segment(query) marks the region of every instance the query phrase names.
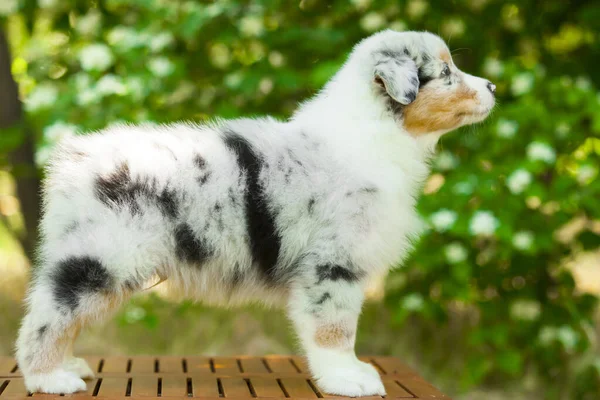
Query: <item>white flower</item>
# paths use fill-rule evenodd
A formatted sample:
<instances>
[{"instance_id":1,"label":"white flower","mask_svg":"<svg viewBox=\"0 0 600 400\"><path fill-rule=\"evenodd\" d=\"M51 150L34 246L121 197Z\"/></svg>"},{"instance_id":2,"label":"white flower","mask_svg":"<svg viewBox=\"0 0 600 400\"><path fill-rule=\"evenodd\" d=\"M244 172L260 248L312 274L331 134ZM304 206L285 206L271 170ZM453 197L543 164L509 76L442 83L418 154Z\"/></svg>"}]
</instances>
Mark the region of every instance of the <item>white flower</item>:
<instances>
[{"instance_id":1,"label":"white flower","mask_svg":"<svg viewBox=\"0 0 600 400\"><path fill-rule=\"evenodd\" d=\"M151 59L148 63L148 68L155 76L160 77L165 77L169 75L174 71L175 67L173 63L169 59L165 57L158 57Z\"/></svg>"},{"instance_id":2,"label":"white flower","mask_svg":"<svg viewBox=\"0 0 600 400\"><path fill-rule=\"evenodd\" d=\"M588 91L592 86L591 82L589 78L584 76L580 76L576 78L575 85L578 88L583 91Z\"/></svg>"},{"instance_id":3,"label":"white flower","mask_svg":"<svg viewBox=\"0 0 600 400\"><path fill-rule=\"evenodd\" d=\"M539 160L551 164L555 161L556 157L555 151L552 147L547 144L540 142L533 142L528 145L527 150L527 155L530 160L535 161Z\"/></svg>"},{"instance_id":4,"label":"white flower","mask_svg":"<svg viewBox=\"0 0 600 400\"><path fill-rule=\"evenodd\" d=\"M127 88L123 82L121 78L113 74L109 74L104 76L100 79L96 85L96 89L99 94L105 96L116 94L119 95L123 95L127 93Z\"/></svg>"},{"instance_id":5,"label":"white flower","mask_svg":"<svg viewBox=\"0 0 600 400\"><path fill-rule=\"evenodd\" d=\"M52 147L50 146L42 146L37 149L34 156L34 160L37 166L42 166L46 164L52 153Z\"/></svg>"},{"instance_id":6,"label":"white flower","mask_svg":"<svg viewBox=\"0 0 600 400\"><path fill-rule=\"evenodd\" d=\"M562 122L557 125L557 126L555 130L556 134L559 138L565 138L570 132L571 128L567 123L563 122Z\"/></svg>"},{"instance_id":7,"label":"white flower","mask_svg":"<svg viewBox=\"0 0 600 400\"><path fill-rule=\"evenodd\" d=\"M422 309L424 305L424 300L422 296L417 293L413 293L406 296L405 297L402 302L402 307L410 311L417 311Z\"/></svg>"},{"instance_id":8,"label":"white flower","mask_svg":"<svg viewBox=\"0 0 600 400\"><path fill-rule=\"evenodd\" d=\"M138 33L135 29L129 27L121 26L117 26L110 31L107 36L108 43L115 47L127 50L137 47L144 45L144 37Z\"/></svg>"},{"instance_id":9,"label":"white flower","mask_svg":"<svg viewBox=\"0 0 600 400\"><path fill-rule=\"evenodd\" d=\"M130 95L136 100L140 100L144 97L145 93L146 95L144 82L141 78L137 77L128 77L126 83L127 90Z\"/></svg>"},{"instance_id":10,"label":"white flower","mask_svg":"<svg viewBox=\"0 0 600 400\"><path fill-rule=\"evenodd\" d=\"M285 62L285 58L284 57L280 52L276 51L271 51L269 54L269 62L273 67L278 68L282 66Z\"/></svg>"},{"instance_id":11,"label":"white flower","mask_svg":"<svg viewBox=\"0 0 600 400\"><path fill-rule=\"evenodd\" d=\"M59 0L38 0L38 4L40 8L52 8L59 4Z\"/></svg>"},{"instance_id":12,"label":"white flower","mask_svg":"<svg viewBox=\"0 0 600 400\"><path fill-rule=\"evenodd\" d=\"M383 15L375 12L369 12L360 19L360 25L363 30L367 32L373 32L380 29L385 25L386 21Z\"/></svg>"},{"instance_id":13,"label":"white flower","mask_svg":"<svg viewBox=\"0 0 600 400\"><path fill-rule=\"evenodd\" d=\"M79 52L79 60L83 69L87 71L103 71L110 67L114 63L114 58L108 46L100 43L96 43L87 46Z\"/></svg>"},{"instance_id":14,"label":"white flower","mask_svg":"<svg viewBox=\"0 0 600 400\"><path fill-rule=\"evenodd\" d=\"M521 168L514 171L507 179L507 185L509 189L513 194L517 194L521 193L529 186L532 181L532 176L530 172L526 170Z\"/></svg>"},{"instance_id":15,"label":"white flower","mask_svg":"<svg viewBox=\"0 0 600 400\"><path fill-rule=\"evenodd\" d=\"M409 16L416 19L424 15L429 5L426 0L410 0L408 4L407 3L406 11Z\"/></svg>"},{"instance_id":16,"label":"white flower","mask_svg":"<svg viewBox=\"0 0 600 400\"><path fill-rule=\"evenodd\" d=\"M504 66L499 60L491 58L487 58L485 62L483 68L484 71L486 76L487 75L493 77L498 77L502 75L504 71Z\"/></svg>"},{"instance_id":17,"label":"white flower","mask_svg":"<svg viewBox=\"0 0 600 400\"><path fill-rule=\"evenodd\" d=\"M263 33L264 29L263 21L260 16L253 15L249 15L242 18L239 22L239 29L241 33L245 36L259 36Z\"/></svg>"},{"instance_id":18,"label":"white flower","mask_svg":"<svg viewBox=\"0 0 600 400\"><path fill-rule=\"evenodd\" d=\"M442 151L437 155L436 160L436 165L438 169L446 171L453 169L458 165L458 161L456 157L451 153L447 151Z\"/></svg>"},{"instance_id":19,"label":"white flower","mask_svg":"<svg viewBox=\"0 0 600 400\"><path fill-rule=\"evenodd\" d=\"M473 235L478 235L489 236L494 234L499 225L499 222L492 212L488 211L476 211L470 221L469 230Z\"/></svg>"},{"instance_id":20,"label":"white flower","mask_svg":"<svg viewBox=\"0 0 600 400\"><path fill-rule=\"evenodd\" d=\"M465 26L464 22L460 19L456 18L448 18L442 25L441 29L444 36L451 37L459 37L463 35L465 31Z\"/></svg>"},{"instance_id":21,"label":"white flower","mask_svg":"<svg viewBox=\"0 0 600 400\"><path fill-rule=\"evenodd\" d=\"M522 231L515 233L512 239L512 243L515 248L519 250L527 250L531 248L534 242L534 236L532 232L528 231Z\"/></svg>"},{"instance_id":22,"label":"white flower","mask_svg":"<svg viewBox=\"0 0 600 400\"><path fill-rule=\"evenodd\" d=\"M102 96L96 90L92 88L88 88L80 91L77 94L76 101L78 105L86 106L87 105L98 102Z\"/></svg>"},{"instance_id":23,"label":"white flower","mask_svg":"<svg viewBox=\"0 0 600 400\"><path fill-rule=\"evenodd\" d=\"M536 320L539 316L541 312L541 306L539 301L522 299L514 301L511 305L510 310L511 317L515 319L527 321L532 321Z\"/></svg>"},{"instance_id":24,"label":"white flower","mask_svg":"<svg viewBox=\"0 0 600 400\"><path fill-rule=\"evenodd\" d=\"M210 55L210 62L214 65L219 68L226 68L231 62L232 56L231 58L231 53L229 49L225 44L221 43L216 43L209 48Z\"/></svg>"},{"instance_id":25,"label":"white flower","mask_svg":"<svg viewBox=\"0 0 600 400\"><path fill-rule=\"evenodd\" d=\"M453 187L453 191L455 194L464 195L469 195L473 193L474 187L472 183L467 181L462 181L464 182L459 182L454 185Z\"/></svg>"},{"instance_id":26,"label":"white flower","mask_svg":"<svg viewBox=\"0 0 600 400\"><path fill-rule=\"evenodd\" d=\"M463 262L467 259L468 253L465 247L461 244L457 242L453 242L444 248L444 253L446 258L449 263L454 264Z\"/></svg>"},{"instance_id":27,"label":"white flower","mask_svg":"<svg viewBox=\"0 0 600 400\"><path fill-rule=\"evenodd\" d=\"M436 231L441 232L447 231L449 229L453 226L457 219L457 214L453 211L445 209L440 210L434 213L430 216L430 220L432 225Z\"/></svg>"},{"instance_id":28,"label":"white flower","mask_svg":"<svg viewBox=\"0 0 600 400\"><path fill-rule=\"evenodd\" d=\"M19 1L17 0L3 0L1 1L0 2L0 16L3 15L10 15L18 11L19 7Z\"/></svg>"},{"instance_id":29,"label":"white flower","mask_svg":"<svg viewBox=\"0 0 600 400\"><path fill-rule=\"evenodd\" d=\"M389 28L395 31L404 31L408 29L407 23L401 20L397 20L389 24Z\"/></svg>"},{"instance_id":30,"label":"white flower","mask_svg":"<svg viewBox=\"0 0 600 400\"><path fill-rule=\"evenodd\" d=\"M26 97L25 102L25 108L29 111L35 111L39 109L47 108L53 105L57 99L58 95L58 89L53 85L49 83L44 83L39 85Z\"/></svg>"},{"instance_id":31,"label":"white flower","mask_svg":"<svg viewBox=\"0 0 600 400\"><path fill-rule=\"evenodd\" d=\"M77 18L75 26L75 30L84 35L90 35L95 34L100 27L102 17L100 12L95 11L91 11L86 14Z\"/></svg>"},{"instance_id":32,"label":"white flower","mask_svg":"<svg viewBox=\"0 0 600 400\"><path fill-rule=\"evenodd\" d=\"M580 166L577 170L577 181L581 184L586 184L590 182L597 176L598 172L597 168L592 165L587 164Z\"/></svg>"},{"instance_id":33,"label":"white flower","mask_svg":"<svg viewBox=\"0 0 600 400\"><path fill-rule=\"evenodd\" d=\"M534 82L534 76L530 73L522 73L517 75L512 79L511 86L511 90L514 96L518 96L522 95L530 91L533 86Z\"/></svg>"},{"instance_id":34,"label":"white flower","mask_svg":"<svg viewBox=\"0 0 600 400\"><path fill-rule=\"evenodd\" d=\"M233 73L229 74L224 78L224 82L227 87L234 89L238 87L242 83L243 79L243 75L238 72Z\"/></svg>"},{"instance_id":35,"label":"white flower","mask_svg":"<svg viewBox=\"0 0 600 400\"><path fill-rule=\"evenodd\" d=\"M146 312L143 308L139 307L132 307L127 310L125 314L125 318L128 323L134 323L141 320L146 316Z\"/></svg>"},{"instance_id":36,"label":"white flower","mask_svg":"<svg viewBox=\"0 0 600 400\"><path fill-rule=\"evenodd\" d=\"M578 336L576 332L572 328L568 326L561 326L557 332L557 338L560 343L562 343L566 350L570 350L574 349L578 341Z\"/></svg>"},{"instance_id":37,"label":"white flower","mask_svg":"<svg viewBox=\"0 0 600 400\"><path fill-rule=\"evenodd\" d=\"M367 8L370 4L372 0L351 0L351 4L352 2L358 10L359 9L363 10Z\"/></svg>"},{"instance_id":38,"label":"white flower","mask_svg":"<svg viewBox=\"0 0 600 400\"><path fill-rule=\"evenodd\" d=\"M61 141L64 138L73 136L77 133L78 127L75 125L63 122L64 121L58 121L46 127L45 127L43 132L44 136L48 141L53 143Z\"/></svg>"},{"instance_id":39,"label":"white flower","mask_svg":"<svg viewBox=\"0 0 600 400\"><path fill-rule=\"evenodd\" d=\"M154 52L158 52L163 50L174 42L174 36L169 32L161 32L151 37L149 45L150 50Z\"/></svg>"},{"instance_id":40,"label":"white flower","mask_svg":"<svg viewBox=\"0 0 600 400\"><path fill-rule=\"evenodd\" d=\"M518 130L519 124L515 121L509 120L502 118L500 118L497 123L497 127L496 128L498 136L505 138L511 138L515 135Z\"/></svg>"}]
</instances>

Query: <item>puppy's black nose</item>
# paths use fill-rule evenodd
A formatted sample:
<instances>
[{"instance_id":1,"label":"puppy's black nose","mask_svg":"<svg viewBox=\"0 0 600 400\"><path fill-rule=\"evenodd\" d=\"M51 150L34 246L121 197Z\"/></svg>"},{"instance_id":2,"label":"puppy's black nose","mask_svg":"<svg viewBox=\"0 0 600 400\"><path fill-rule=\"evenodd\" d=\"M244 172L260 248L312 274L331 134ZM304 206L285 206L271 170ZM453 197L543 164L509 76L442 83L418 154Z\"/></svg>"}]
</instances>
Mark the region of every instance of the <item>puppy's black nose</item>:
<instances>
[{"instance_id":1,"label":"puppy's black nose","mask_svg":"<svg viewBox=\"0 0 600 400\"><path fill-rule=\"evenodd\" d=\"M496 84L495 86L492 82L488 81L486 87L487 85L488 90L493 94L497 93L496 92Z\"/></svg>"}]
</instances>

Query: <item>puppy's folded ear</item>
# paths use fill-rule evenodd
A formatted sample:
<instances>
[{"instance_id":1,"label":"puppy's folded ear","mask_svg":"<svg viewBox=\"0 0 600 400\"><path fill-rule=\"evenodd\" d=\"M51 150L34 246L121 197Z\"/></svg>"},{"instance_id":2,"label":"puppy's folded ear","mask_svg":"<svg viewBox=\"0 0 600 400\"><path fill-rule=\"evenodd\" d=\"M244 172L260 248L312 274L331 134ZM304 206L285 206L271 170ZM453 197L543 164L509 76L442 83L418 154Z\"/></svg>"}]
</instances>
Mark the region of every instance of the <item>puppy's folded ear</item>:
<instances>
[{"instance_id":1,"label":"puppy's folded ear","mask_svg":"<svg viewBox=\"0 0 600 400\"><path fill-rule=\"evenodd\" d=\"M396 101L401 104L407 105L413 102L417 95L419 87L418 69L414 61L406 55L399 57L385 57L377 63L374 69L374 78L375 82L383 86L388 94Z\"/></svg>"}]
</instances>

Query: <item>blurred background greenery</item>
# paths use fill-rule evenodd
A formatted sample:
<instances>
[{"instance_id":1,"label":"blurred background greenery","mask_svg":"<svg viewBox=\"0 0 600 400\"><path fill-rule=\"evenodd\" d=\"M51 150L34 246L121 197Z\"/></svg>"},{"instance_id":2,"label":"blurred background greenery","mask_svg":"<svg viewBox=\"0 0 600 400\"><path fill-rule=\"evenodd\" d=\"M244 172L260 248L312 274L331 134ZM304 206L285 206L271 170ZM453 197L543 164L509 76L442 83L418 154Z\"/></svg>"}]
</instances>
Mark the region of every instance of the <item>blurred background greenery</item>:
<instances>
[{"instance_id":1,"label":"blurred background greenery","mask_svg":"<svg viewBox=\"0 0 600 400\"><path fill-rule=\"evenodd\" d=\"M490 0L214 1L138 0L0 0L0 354L10 354L22 311L21 306L36 234L40 172L54 144L64 136L80 134L118 122L160 122L269 114L286 119L301 100L313 95L342 64L353 43L380 29L427 30L440 34L449 43L456 64L464 70L490 78L498 87L499 104L493 116L481 126L466 128L444 137L419 206L430 228L405 266L373 287L361 323L357 348L360 353L397 355L457 399L600 399L600 329L597 298L600 294L600 91L600 2L571 0L519 1ZM191 304L171 304L160 294L160 286L150 294L137 297L112 320L83 334L77 351L89 354L256 354L293 352L296 346L283 313L256 308L222 311Z\"/></svg>"}]
</instances>

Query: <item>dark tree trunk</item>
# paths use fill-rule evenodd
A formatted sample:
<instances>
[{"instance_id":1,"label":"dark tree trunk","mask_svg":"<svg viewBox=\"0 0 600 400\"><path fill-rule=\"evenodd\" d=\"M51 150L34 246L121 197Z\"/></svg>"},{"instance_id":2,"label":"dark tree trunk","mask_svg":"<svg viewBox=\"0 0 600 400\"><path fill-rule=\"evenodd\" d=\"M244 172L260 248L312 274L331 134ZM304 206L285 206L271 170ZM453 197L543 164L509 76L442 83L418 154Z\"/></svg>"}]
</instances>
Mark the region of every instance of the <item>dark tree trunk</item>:
<instances>
[{"instance_id":1,"label":"dark tree trunk","mask_svg":"<svg viewBox=\"0 0 600 400\"><path fill-rule=\"evenodd\" d=\"M0 129L17 128L21 130L20 134L22 139L17 147L7 155L16 181L17 193L25 223L26 234L18 237L26 254L31 260L33 255L35 243L37 236L37 227L40 211L39 175L35 165L34 156L34 135L24 122L22 105L19 99L17 85L12 76L10 51L7 38L2 26L0 26Z\"/></svg>"}]
</instances>

